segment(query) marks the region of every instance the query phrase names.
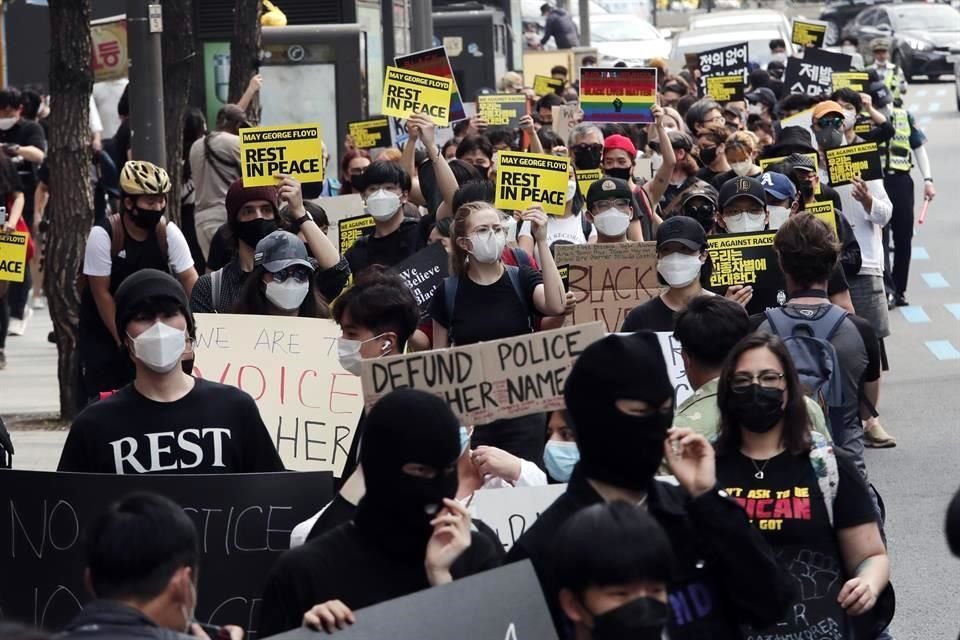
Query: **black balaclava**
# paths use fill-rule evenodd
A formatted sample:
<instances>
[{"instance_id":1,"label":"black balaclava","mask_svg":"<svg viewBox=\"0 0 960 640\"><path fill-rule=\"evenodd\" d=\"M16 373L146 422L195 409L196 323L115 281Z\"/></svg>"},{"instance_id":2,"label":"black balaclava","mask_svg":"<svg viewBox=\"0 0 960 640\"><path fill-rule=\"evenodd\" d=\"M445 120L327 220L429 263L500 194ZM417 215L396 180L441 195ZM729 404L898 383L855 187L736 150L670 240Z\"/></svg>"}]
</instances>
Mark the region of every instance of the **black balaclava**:
<instances>
[{"instance_id":1,"label":"black balaclava","mask_svg":"<svg viewBox=\"0 0 960 640\"><path fill-rule=\"evenodd\" d=\"M579 471L587 477L625 489L642 490L647 488L663 458L663 443L673 418L672 407L666 414L659 411L660 406L674 395L657 335L646 330L629 335L612 334L592 344L579 356L565 384L565 400L573 425L580 453ZM614 404L619 399L643 400L655 410L648 416L631 416L620 411Z\"/></svg>"},{"instance_id":2,"label":"black balaclava","mask_svg":"<svg viewBox=\"0 0 960 640\"><path fill-rule=\"evenodd\" d=\"M460 454L459 421L445 401L429 393L410 389L398 389L380 399L365 418L365 432L359 456L366 485L366 493L359 505L355 520L359 531L379 544L422 564L427 543L433 530L429 523L443 507L443 498L454 498L458 487L456 462ZM401 469L408 463L415 463L436 469L437 474L432 480L411 476Z\"/></svg>"}]
</instances>

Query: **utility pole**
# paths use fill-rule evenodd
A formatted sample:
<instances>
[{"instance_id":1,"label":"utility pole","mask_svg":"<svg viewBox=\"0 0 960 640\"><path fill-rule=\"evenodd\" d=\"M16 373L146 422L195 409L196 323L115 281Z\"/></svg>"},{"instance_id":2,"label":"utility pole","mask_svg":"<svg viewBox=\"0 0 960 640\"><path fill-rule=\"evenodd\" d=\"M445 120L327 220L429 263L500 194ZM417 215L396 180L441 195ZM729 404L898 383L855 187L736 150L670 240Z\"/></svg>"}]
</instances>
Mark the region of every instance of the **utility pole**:
<instances>
[{"instance_id":1,"label":"utility pole","mask_svg":"<svg viewBox=\"0 0 960 640\"><path fill-rule=\"evenodd\" d=\"M580 26L580 46L587 47L591 45L590 5L589 0L579 0Z\"/></svg>"},{"instance_id":2,"label":"utility pole","mask_svg":"<svg viewBox=\"0 0 960 640\"><path fill-rule=\"evenodd\" d=\"M162 55L161 43L162 33L162 6L155 0L126 0L127 39L130 60L129 79L129 95L132 138L132 155L134 159L148 161L161 166L166 166L163 88Z\"/></svg>"},{"instance_id":3,"label":"utility pole","mask_svg":"<svg viewBox=\"0 0 960 640\"><path fill-rule=\"evenodd\" d=\"M433 47L433 30L432 7L432 0L411 0L411 51L419 51Z\"/></svg>"}]
</instances>

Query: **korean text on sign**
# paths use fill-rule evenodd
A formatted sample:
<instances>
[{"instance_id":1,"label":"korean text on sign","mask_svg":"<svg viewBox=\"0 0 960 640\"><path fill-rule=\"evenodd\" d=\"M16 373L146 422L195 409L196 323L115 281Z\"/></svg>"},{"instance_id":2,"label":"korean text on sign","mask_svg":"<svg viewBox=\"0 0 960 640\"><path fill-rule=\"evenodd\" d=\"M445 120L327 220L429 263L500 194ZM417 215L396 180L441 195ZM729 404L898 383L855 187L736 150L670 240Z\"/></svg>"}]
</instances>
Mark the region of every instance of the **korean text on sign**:
<instances>
[{"instance_id":1,"label":"korean text on sign","mask_svg":"<svg viewBox=\"0 0 960 640\"><path fill-rule=\"evenodd\" d=\"M384 114L400 118L408 118L414 114L425 113L439 126L449 125L450 107L450 97L452 81L449 79L391 67L387 67L384 83L382 110Z\"/></svg>"},{"instance_id":2,"label":"korean text on sign","mask_svg":"<svg viewBox=\"0 0 960 640\"><path fill-rule=\"evenodd\" d=\"M323 181L323 171L321 129L319 123L298 125L270 126L240 129L242 178L244 187L251 187L275 185L278 181L274 176L278 174L290 174L302 183Z\"/></svg>"},{"instance_id":3,"label":"korean text on sign","mask_svg":"<svg viewBox=\"0 0 960 640\"><path fill-rule=\"evenodd\" d=\"M827 22L794 20L792 26L792 43L796 44L803 47L823 47L826 32L828 27Z\"/></svg>"},{"instance_id":4,"label":"korean text on sign","mask_svg":"<svg viewBox=\"0 0 960 640\"><path fill-rule=\"evenodd\" d=\"M371 215L364 215L355 217L343 219L339 221L338 226L339 250L341 255L344 255L361 236L372 233L376 223Z\"/></svg>"},{"instance_id":5,"label":"korean text on sign","mask_svg":"<svg viewBox=\"0 0 960 640\"><path fill-rule=\"evenodd\" d=\"M495 94L493 95L480 95L477 99L478 115L486 121L489 126L503 126L513 128L518 127L520 118L527 113L527 100L525 94Z\"/></svg>"},{"instance_id":6,"label":"korean text on sign","mask_svg":"<svg viewBox=\"0 0 960 640\"><path fill-rule=\"evenodd\" d=\"M540 205L546 213L554 215L563 215L566 203L566 190L569 179L568 174L569 159L550 155L515 152L499 152L496 180L496 192L495 207L504 211L523 210L534 205Z\"/></svg>"},{"instance_id":7,"label":"korean text on sign","mask_svg":"<svg viewBox=\"0 0 960 640\"><path fill-rule=\"evenodd\" d=\"M356 148L361 149L368 149L391 146L391 131L389 119L385 117L368 120L352 122L348 122L348 130L351 137Z\"/></svg>"}]
</instances>

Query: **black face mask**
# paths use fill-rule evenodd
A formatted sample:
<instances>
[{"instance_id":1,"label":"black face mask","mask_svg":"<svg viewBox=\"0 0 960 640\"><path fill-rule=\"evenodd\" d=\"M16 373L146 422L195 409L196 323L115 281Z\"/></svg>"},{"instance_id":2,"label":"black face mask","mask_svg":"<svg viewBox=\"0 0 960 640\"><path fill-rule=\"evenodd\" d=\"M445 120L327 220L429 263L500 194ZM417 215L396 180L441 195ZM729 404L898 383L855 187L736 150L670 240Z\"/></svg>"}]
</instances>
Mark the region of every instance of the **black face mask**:
<instances>
[{"instance_id":1,"label":"black face mask","mask_svg":"<svg viewBox=\"0 0 960 640\"><path fill-rule=\"evenodd\" d=\"M798 187L798 191L804 202L810 199L814 196L814 185L810 182L803 181L799 183Z\"/></svg>"},{"instance_id":2,"label":"black face mask","mask_svg":"<svg viewBox=\"0 0 960 640\"><path fill-rule=\"evenodd\" d=\"M365 187L362 174L355 175L350 175L349 181L351 188L354 193L363 193Z\"/></svg>"},{"instance_id":3,"label":"black face mask","mask_svg":"<svg viewBox=\"0 0 960 640\"><path fill-rule=\"evenodd\" d=\"M728 397L728 408L736 423L749 431L756 433L767 433L782 419L784 412L783 404L784 390L777 388L765 388L755 383L743 391L732 390Z\"/></svg>"},{"instance_id":4,"label":"black face mask","mask_svg":"<svg viewBox=\"0 0 960 640\"><path fill-rule=\"evenodd\" d=\"M252 248L255 248L258 242L271 233L279 228L276 219L270 219L256 218L258 219L237 223L237 234L239 239Z\"/></svg>"},{"instance_id":5,"label":"black face mask","mask_svg":"<svg viewBox=\"0 0 960 640\"><path fill-rule=\"evenodd\" d=\"M699 152L699 157L701 161L704 165L710 165L716 160L717 156L717 147L709 147L705 148L701 148Z\"/></svg>"},{"instance_id":6,"label":"black face mask","mask_svg":"<svg viewBox=\"0 0 960 640\"><path fill-rule=\"evenodd\" d=\"M591 145L584 148L578 148L574 149L574 163L577 169L585 170L588 169L595 169L600 167L602 155L602 146L598 145Z\"/></svg>"},{"instance_id":7,"label":"black face mask","mask_svg":"<svg viewBox=\"0 0 960 640\"><path fill-rule=\"evenodd\" d=\"M612 168L603 170L605 174L611 177L621 179L627 181L631 179L632 175L631 168L627 167L626 168L620 167L616 167Z\"/></svg>"},{"instance_id":8,"label":"black face mask","mask_svg":"<svg viewBox=\"0 0 960 640\"><path fill-rule=\"evenodd\" d=\"M134 212L129 215L134 224L143 229L153 229L159 222L165 210L157 211L135 207Z\"/></svg>"},{"instance_id":9,"label":"black face mask","mask_svg":"<svg viewBox=\"0 0 960 640\"><path fill-rule=\"evenodd\" d=\"M816 139L821 148L827 150L837 148L842 145L844 137L842 132L835 128L831 127L826 127L820 129L815 132Z\"/></svg>"},{"instance_id":10,"label":"black face mask","mask_svg":"<svg viewBox=\"0 0 960 640\"><path fill-rule=\"evenodd\" d=\"M655 599L648 597L640 597L605 613L594 616L594 625L591 636L595 640L659 640L662 636L663 629L667 622L668 612L667 605Z\"/></svg>"}]
</instances>

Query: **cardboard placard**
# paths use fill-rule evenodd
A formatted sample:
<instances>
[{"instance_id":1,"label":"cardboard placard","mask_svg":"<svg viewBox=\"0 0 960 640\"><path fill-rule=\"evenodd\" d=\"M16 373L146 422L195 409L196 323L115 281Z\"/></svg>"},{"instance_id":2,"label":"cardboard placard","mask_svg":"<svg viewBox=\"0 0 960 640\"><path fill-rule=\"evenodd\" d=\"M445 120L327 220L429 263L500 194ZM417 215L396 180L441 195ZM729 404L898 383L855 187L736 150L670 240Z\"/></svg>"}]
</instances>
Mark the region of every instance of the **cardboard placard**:
<instances>
[{"instance_id":1,"label":"cardboard placard","mask_svg":"<svg viewBox=\"0 0 960 640\"><path fill-rule=\"evenodd\" d=\"M28 236L25 232L6 233L0 232L0 281L23 282L25 277Z\"/></svg>"},{"instance_id":2,"label":"cardboard placard","mask_svg":"<svg viewBox=\"0 0 960 640\"><path fill-rule=\"evenodd\" d=\"M445 399L464 425L484 424L503 418L511 418L564 408L563 386L573 362L588 345L604 336L605 330L599 322L463 346L382 358L363 360L361 376L365 403L368 408L393 389L407 387L424 390Z\"/></svg>"},{"instance_id":3,"label":"cardboard placard","mask_svg":"<svg viewBox=\"0 0 960 640\"><path fill-rule=\"evenodd\" d=\"M342 369L338 360L337 339L342 333L334 320L311 318L224 314L196 314L197 334L193 376L237 387L251 395L256 402L263 420L287 470L332 471L339 477L346 459L362 409L360 379Z\"/></svg>"},{"instance_id":4,"label":"cardboard placard","mask_svg":"<svg viewBox=\"0 0 960 640\"><path fill-rule=\"evenodd\" d=\"M562 105L552 107L552 128L559 138L564 146L568 146L570 133L573 128L579 123L579 107L576 105Z\"/></svg>"},{"instance_id":5,"label":"cardboard placard","mask_svg":"<svg viewBox=\"0 0 960 640\"><path fill-rule=\"evenodd\" d=\"M279 182L274 176L278 174L289 174L302 183L319 182L323 180L322 143L321 128L319 124L298 124L247 128L239 130L242 177L244 187L269 186L275 185Z\"/></svg>"},{"instance_id":6,"label":"cardboard placard","mask_svg":"<svg viewBox=\"0 0 960 640\"><path fill-rule=\"evenodd\" d=\"M719 295L724 295L728 287L735 285L749 285L753 287L753 296L746 309L749 314L761 313L767 309L781 306L787 299L786 282L779 267L773 244L774 233L761 232L708 236L708 250L713 266L709 289Z\"/></svg>"},{"instance_id":7,"label":"cardboard placard","mask_svg":"<svg viewBox=\"0 0 960 640\"><path fill-rule=\"evenodd\" d=\"M354 612L356 623L336 632L337 637L346 640L382 640L386 638L428 640L477 640L481 639L510 640L557 640L557 634L538 579L530 561L526 560L460 579L444 585L427 589ZM276 640L317 640L317 631L303 627L271 637ZM484 615L476 615L481 602Z\"/></svg>"},{"instance_id":8,"label":"cardboard placard","mask_svg":"<svg viewBox=\"0 0 960 640\"><path fill-rule=\"evenodd\" d=\"M832 81L832 73L846 71L851 68L851 56L844 54L835 53L815 48L808 48L804 50L803 58L792 57L788 59L784 79L784 83L790 93L801 93L811 96L817 96L831 93L833 88Z\"/></svg>"},{"instance_id":9,"label":"cardboard placard","mask_svg":"<svg viewBox=\"0 0 960 640\"><path fill-rule=\"evenodd\" d=\"M839 237L837 227L835 208L833 202L829 200L822 202L815 202L805 205L804 212L809 213L815 216L825 223L830 227L836 237Z\"/></svg>"},{"instance_id":10,"label":"cardboard placard","mask_svg":"<svg viewBox=\"0 0 960 640\"><path fill-rule=\"evenodd\" d=\"M452 85L451 79L391 67L387 67L384 80L382 108L383 114L405 119L415 114L426 113L437 126L446 126L450 121L450 96Z\"/></svg>"},{"instance_id":11,"label":"cardboard placard","mask_svg":"<svg viewBox=\"0 0 960 640\"><path fill-rule=\"evenodd\" d=\"M495 207L503 211L521 211L533 205L540 205L547 214L563 215L566 203L566 191L569 180L569 158L545 154L500 151L497 155L497 169L495 187Z\"/></svg>"},{"instance_id":12,"label":"cardboard placard","mask_svg":"<svg viewBox=\"0 0 960 640\"><path fill-rule=\"evenodd\" d=\"M748 44L744 42L698 53L696 57L702 80L699 90L701 95L710 95L720 102L732 100L742 100L747 71ZM739 97L724 99L714 92L725 95L736 88L736 77L740 78L739 91L732 94Z\"/></svg>"},{"instance_id":13,"label":"cardboard placard","mask_svg":"<svg viewBox=\"0 0 960 640\"><path fill-rule=\"evenodd\" d=\"M869 73L860 71L847 71L843 72L834 72L832 75L832 85L833 91L848 87L853 89L858 92L864 92L869 82Z\"/></svg>"},{"instance_id":14,"label":"cardboard placard","mask_svg":"<svg viewBox=\"0 0 960 640\"><path fill-rule=\"evenodd\" d=\"M334 247L339 247L339 221L343 219L358 216L365 210L361 194L355 194L317 198L310 201L323 208L327 215L328 223L327 235Z\"/></svg>"},{"instance_id":15,"label":"cardboard placard","mask_svg":"<svg viewBox=\"0 0 960 640\"><path fill-rule=\"evenodd\" d=\"M483 489L475 492L470 504L472 515L486 524L496 532L505 551L509 551L519 538L566 489L566 484L554 484L545 486L529 487L518 487L499 489Z\"/></svg>"},{"instance_id":16,"label":"cardboard placard","mask_svg":"<svg viewBox=\"0 0 960 640\"><path fill-rule=\"evenodd\" d=\"M411 70L451 80L451 91L449 109L449 116L450 122L455 122L469 117L457 86L447 54L445 47L441 46L395 57L394 62L397 68Z\"/></svg>"},{"instance_id":17,"label":"cardboard placard","mask_svg":"<svg viewBox=\"0 0 960 640\"><path fill-rule=\"evenodd\" d=\"M705 86L705 94L711 97L716 101L722 103L734 101L743 101L745 93L745 84L743 75L738 73L733 75L715 76L704 77Z\"/></svg>"},{"instance_id":18,"label":"cardboard placard","mask_svg":"<svg viewBox=\"0 0 960 640\"><path fill-rule=\"evenodd\" d=\"M826 153L827 168L829 176L829 184L834 187L850 184L855 176L865 181L883 179L883 173L881 160L876 142L869 142L830 149Z\"/></svg>"},{"instance_id":19,"label":"cardboard placard","mask_svg":"<svg viewBox=\"0 0 960 640\"><path fill-rule=\"evenodd\" d=\"M580 106L585 122L648 124L653 122L652 107L656 102L657 86L657 68L606 68L591 67L580 69Z\"/></svg>"},{"instance_id":20,"label":"cardboard placard","mask_svg":"<svg viewBox=\"0 0 960 640\"><path fill-rule=\"evenodd\" d=\"M791 42L801 47L808 47L819 48L823 47L828 26L827 22L815 20L803 20L795 18L792 23L791 38Z\"/></svg>"},{"instance_id":21,"label":"cardboard placard","mask_svg":"<svg viewBox=\"0 0 960 640\"><path fill-rule=\"evenodd\" d=\"M360 237L373 233L375 228L375 222L372 216L365 214L360 216L343 219L337 223L338 231L339 252L341 256L345 254Z\"/></svg>"},{"instance_id":22,"label":"cardboard placard","mask_svg":"<svg viewBox=\"0 0 960 640\"><path fill-rule=\"evenodd\" d=\"M388 147L392 145L392 131L388 117L379 117L367 120L348 122L348 131L357 149L368 149Z\"/></svg>"},{"instance_id":23,"label":"cardboard placard","mask_svg":"<svg viewBox=\"0 0 960 640\"><path fill-rule=\"evenodd\" d=\"M632 174L636 183L641 184L653 179L656 173L653 167L653 162L652 158L638 158L637 160Z\"/></svg>"},{"instance_id":24,"label":"cardboard placard","mask_svg":"<svg viewBox=\"0 0 960 640\"><path fill-rule=\"evenodd\" d=\"M490 95L480 95L477 99L477 105L478 115L486 121L489 126L498 126L512 128L519 128L522 116L528 113L527 100L525 94L494 94Z\"/></svg>"},{"instance_id":25,"label":"cardboard placard","mask_svg":"<svg viewBox=\"0 0 960 640\"><path fill-rule=\"evenodd\" d=\"M533 89L536 96L541 97L549 93L555 93L563 89L564 85L563 80L555 79L551 76L537 75L534 77Z\"/></svg>"},{"instance_id":26,"label":"cardboard placard","mask_svg":"<svg viewBox=\"0 0 960 640\"><path fill-rule=\"evenodd\" d=\"M439 243L432 243L392 268L404 279L417 301L420 309L421 321L430 319L428 311L433 296L442 281L448 276L449 262L449 257L445 248Z\"/></svg>"},{"instance_id":27,"label":"cardboard placard","mask_svg":"<svg viewBox=\"0 0 960 640\"><path fill-rule=\"evenodd\" d=\"M687 378L681 352L681 344L674 338L672 330L668 332L656 332L658 337L670 380L674 390L674 409L693 395L693 389Z\"/></svg>"},{"instance_id":28,"label":"cardboard placard","mask_svg":"<svg viewBox=\"0 0 960 640\"><path fill-rule=\"evenodd\" d=\"M576 305L572 320L575 325L602 320L608 332L618 332L630 310L659 294L656 266L656 243L651 241L608 244L558 245L555 249L557 263L568 267L569 279L568 290L574 294Z\"/></svg>"},{"instance_id":29,"label":"cardboard placard","mask_svg":"<svg viewBox=\"0 0 960 640\"><path fill-rule=\"evenodd\" d=\"M289 548L290 532L296 524L309 517L333 495L330 473L271 473L215 475L113 475L5 470L0 471L0 498L5 526L0 527L0 559L5 579L0 581L0 607L4 616L52 631L62 629L90 598L84 584L83 532L108 505L133 492L151 492L166 496L181 506L196 526L200 543L196 621L216 625L235 624L247 630L247 638L255 640L261 599L268 573L282 552Z\"/></svg>"},{"instance_id":30,"label":"cardboard placard","mask_svg":"<svg viewBox=\"0 0 960 640\"><path fill-rule=\"evenodd\" d=\"M127 77L129 67L126 19L124 15L120 15L91 21L90 25L91 43L91 65L94 75L94 82L98 82L119 79Z\"/></svg>"},{"instance_id":31,"label":"cardboard placard","mask_svg":"<svg viewBox=\"0 0 960 640\"><path fill-rule=\"evenodd\" d=\"M780 156L776 157L764 158L758 160L758 165L764 173L769 170L769 167L779 164L785 161L788 156ZM814 165L815 172L819 172L819 154L815 152L801 154L811 159ZM819 195L822 190L818 180L814 194Z\"/></svg>"},{"instance_id":32,"label":"cardboard placard","mask_svg":"<svg viewBox=\"0 0 960 640\"><path fill-rule=\"evenodd\" d=\"M579 170L575 170L576 179L578 183L578 188L581 195L585 198L590 187L593 183L601 178L603 174L603 170L599 168L595 169Z\"/></svg>"}]
</instances>

